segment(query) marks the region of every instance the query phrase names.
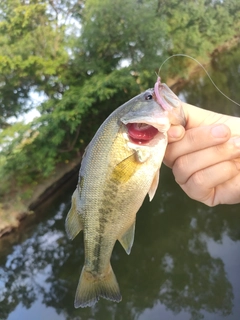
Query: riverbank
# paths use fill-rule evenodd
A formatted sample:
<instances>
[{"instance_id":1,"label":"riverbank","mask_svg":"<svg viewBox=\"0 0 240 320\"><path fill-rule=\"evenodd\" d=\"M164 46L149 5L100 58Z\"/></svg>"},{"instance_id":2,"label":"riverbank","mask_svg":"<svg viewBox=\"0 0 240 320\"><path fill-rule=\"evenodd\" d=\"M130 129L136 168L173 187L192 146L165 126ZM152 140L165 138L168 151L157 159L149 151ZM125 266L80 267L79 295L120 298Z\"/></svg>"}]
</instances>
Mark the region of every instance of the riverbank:
<instances>
[{"instance_id":1,"label":"riverbank","mask_svg":"<svg viewBox=\"0 0 240 320\"><path fill-rule=\"evenodd\" d=\"M67 163L60 164L56 169L52 175L37 185L32 192L31 198L27 200L22 199L19 195L13 195L13 199L11 201L0 203L0 237L1 237L17 229L20 225L21 221L31 214L34 214L34 212L39 206L50 198L71 179L75 176L77 178L81 160L81 156Z\"/></svg>"}]
</instances>

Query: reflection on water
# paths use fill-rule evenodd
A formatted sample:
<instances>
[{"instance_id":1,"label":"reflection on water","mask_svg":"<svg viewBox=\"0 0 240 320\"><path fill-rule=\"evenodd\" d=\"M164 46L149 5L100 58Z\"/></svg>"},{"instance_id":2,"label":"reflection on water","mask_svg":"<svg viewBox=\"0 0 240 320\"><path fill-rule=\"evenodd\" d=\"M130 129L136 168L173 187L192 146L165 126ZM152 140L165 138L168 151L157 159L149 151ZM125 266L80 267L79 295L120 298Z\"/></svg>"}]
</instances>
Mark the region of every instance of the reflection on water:
<instances>
[{"instance_id":1,"label":"reflection on water","mask_svg":"<svg viewBox=\"0 0 240 320\"><path fill-rule=\"evenodd\" d=\"M66 259L68 254L68 246L64 231L59 229L62 224L64 210L67 204L61 204L55 216L39 224L31 236L19 244L14 245L11 254L1 259L0 278L1 289L0 293L1 309L1 317L6 320L9 312L17 307L18 312L23 315L25 310L32 307L37 310L40 304L47 306L54 306L54 300L60 301L61 297L66 293L65 281L58 277L55 271L59 271L62 265ZM56 293L54 290L54 282L58 288ZM14 319L14 315L10 314L9 319ZM24 316L21 318L26 319Z\"/></svg>"},{"instance_id":2,"label":"reflection on water","mask_svg":"<svg viewBox=\"0 0 240 320\"><path fill-rule=\"evenodd\" d=\"M147 320L168 319L181 320L194 319L221 320L225 319L236 320L240 318L240 280L239 276L240 262L240 205L209 208L188 198L175 183L170 170L164 167L161 173L160 187L152 203L145 201L137 216L136 235L131 255L127 255L120 245L116 244L112 258L112 264L120 285L123 301L118 304L102 300L93 308L74 309L73 304L75 292L83 262L83 249L82 236L79 236L72 242L67 239L64 229L64 220L70 205L70 196L75 186L69 187L69 193L60 197L58 201L46 210L50 211L36 225L30 224L19 234L6 237L0 240L0 319L9 320L25 319L64 320L105 320L112 319ZM191 86L181 92L193 102L195 95L199 101L214 101L209 92L205 97L205 88L202 98L194 86L198 80L194 80ZM235 50L230 56L236 66ZM217 106L225 109L225 100ZM232 68L229 76L232 84ZM223 61L219 59L222 68Z\"/></svg>"},{"instance_id":3,"label":"reflection on water","mask_svg":"<svg viewBox=\"0 0 240 320\"><path fill-rule=\"evenodd\" d=\"M54 308L50 307L46 307L46 305L42 303L38 300L36 300L31 306L29 309L27 309L20 303L15 310L11 313L7 319L10 320L28 319L41 320L45 319L58 320L65 320L65 319L64 315L60 314L58 314Z\"/></svg>"},{"instance_id":4,"label":"reflection on water","mask_svg":"<svg viewBox=\"0 0 240 320\"><path fill-rule=\"evenodd\" d=\"M214 209L206 207L188 199L175 184L170 171L165 168L162 173L161 184L155 199L151 204L146 200L138 215L136 237L131 256L127 255L118 243L115 247L112 260L113 267L118 278L124 300L118 304L102 300L92 309L74 309L73 304L75 291L83 261L82 236L72 242L67 239L64 229L64 219L70 204L70 194L57 207L50 217L46 218L31 230L29 236L20 243L16 243L8 254L0 259L0 296L1 318L9 320L22 319L44 319L49 320L76 319L136 319L140 320L153 319L200 319L204 315L209 319L239 319L240 280L238 274L240 263L240 221L239 206L222 206Z\"/></svg>"}]
</instances>

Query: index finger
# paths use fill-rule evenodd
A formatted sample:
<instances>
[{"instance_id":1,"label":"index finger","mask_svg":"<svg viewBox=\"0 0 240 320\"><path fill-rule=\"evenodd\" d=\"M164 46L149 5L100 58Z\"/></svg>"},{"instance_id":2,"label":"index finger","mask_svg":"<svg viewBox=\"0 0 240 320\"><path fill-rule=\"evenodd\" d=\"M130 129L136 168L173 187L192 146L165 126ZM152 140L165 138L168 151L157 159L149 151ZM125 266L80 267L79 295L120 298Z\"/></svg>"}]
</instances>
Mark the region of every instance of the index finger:
<instances>
[{"instance_id":1,"label":"index finger","mask_svg":"<svg viewBox=\"0 0 240 320\"><path fill-rule=\"evenodd\" d=\"M220 144L224 143L230 138L231 134L229 127L224 124L216 124L208 126L202 126L186 130L184 137L179 141L168 144L165 154L164 161L163 161L167 166L172 167L175 161L180 157L184 155Z\"/></svg>"},{"instance_id":2,"label":"index finger","mask_svg":"<svg viewBox=\"0 0 240 320\"><path fill-rule=\"evenodd\" d=\"M226 124L230 129L231 127L231 132L232 136L237 135L239 135L240 129L240 121L239 117L226 115L218 113L204 109L182 102L182 104L184 112L186 119L186 125L185 129L187 130L193 128L195 128L201 126L205 126L220 123L218 124L222 123Z\"/></svg>"}]
</instances>

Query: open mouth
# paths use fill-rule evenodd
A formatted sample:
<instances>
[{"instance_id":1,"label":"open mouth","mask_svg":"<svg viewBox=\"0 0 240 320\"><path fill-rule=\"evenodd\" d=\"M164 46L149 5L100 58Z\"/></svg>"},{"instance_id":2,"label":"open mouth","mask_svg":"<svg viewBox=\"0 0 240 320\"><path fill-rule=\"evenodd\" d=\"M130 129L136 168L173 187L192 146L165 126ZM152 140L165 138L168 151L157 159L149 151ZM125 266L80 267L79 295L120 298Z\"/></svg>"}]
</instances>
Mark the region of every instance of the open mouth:
<instances>
[{"instance_id":1,"label":"open mouth","mask_svg":"<svg viewBox=\"0 0 240 320\"><path fill-rule=\"evenodd\" d=\"M136 144L146 144L154 138L158 132L158 130L154 127L150 125L143 123L128 123L127 126L128 131L128 135L131 141Z\"/></svg>"}]
</instances>

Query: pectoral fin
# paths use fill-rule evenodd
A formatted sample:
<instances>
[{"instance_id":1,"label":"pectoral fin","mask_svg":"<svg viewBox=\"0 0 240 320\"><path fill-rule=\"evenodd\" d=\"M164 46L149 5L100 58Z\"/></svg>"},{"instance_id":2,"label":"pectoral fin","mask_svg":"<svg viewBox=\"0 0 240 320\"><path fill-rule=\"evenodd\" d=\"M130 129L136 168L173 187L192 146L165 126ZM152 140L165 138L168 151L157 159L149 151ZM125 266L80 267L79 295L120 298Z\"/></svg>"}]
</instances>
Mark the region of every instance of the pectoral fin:
<instances>
[{"instance_id":1,"label":"pectoral fin","mask_svg":"<svg viewBox=\"0 0 240 320\"><path fill-rule=\"evenodd\" d=\"M121 244L125 250L127 254L130 254L132 246L134 241L135 227L135 220L134 222L130 227L122 236L120 239L118 239Z\"/></svg>"},{"instance_id":2,"label":"pectoral fin","mask_svg":"<svg viewBox=\"0 0 240 320\"><path fill-rule=\"evenodd\" d=\"M136 154L134 153L128 157L115 166L115 167L111 175L111 179L115 180L121 183L124 183L128 181L137 170L140 165L141 167L141 163L139 163L136 159Z\"/></svg>"},{"instance_id":3,"label":"pectoral fin","mask_svg":"<svg viewBox=\"0 0 240 320\"><path fill-rule=\"evenodd\" d=\"M156 171L158 172L156 172L154 177L150 188L148 192L150 202L152 200L156 192L158 186L159 180L159 170Z\"/></svg>"},{"instance_id":4,"label":"pectoral fin","mask_svg":"<svg viewBox=\"0 0 240 320\"><path fill-rule=\"evenodd\" d=\"M77 212L77 203L78 189L76 189L72 197L72 204L70 209L66 218L65 225L66 230L67 234L70 239L74 239L78 233L82 230L83 230L83 225L81 221L81 217Z\"/></svg>"}]
</instances>

